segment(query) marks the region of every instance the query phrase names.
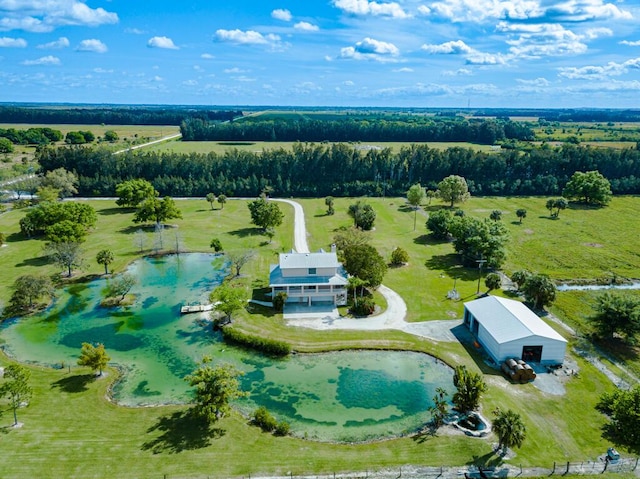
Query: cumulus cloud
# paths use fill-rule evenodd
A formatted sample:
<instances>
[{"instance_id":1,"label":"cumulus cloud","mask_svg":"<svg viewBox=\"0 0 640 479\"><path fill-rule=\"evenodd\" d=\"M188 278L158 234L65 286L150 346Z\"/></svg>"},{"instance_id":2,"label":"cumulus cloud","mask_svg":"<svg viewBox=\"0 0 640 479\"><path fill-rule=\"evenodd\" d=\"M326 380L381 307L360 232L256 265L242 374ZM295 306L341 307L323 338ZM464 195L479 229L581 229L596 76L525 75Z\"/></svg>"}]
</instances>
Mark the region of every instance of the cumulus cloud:
<instances>
[{"instance_id":1,"label":"cumulus cloud","mask_svg":"<svg viewBox=\"0 0 640 479\"><path fill-rule=\"evenodd\" d=\"M271 12L271 16L276 19L288 22L292 20L292 15L290 11L286 9L276 9Z\"/></svg>"},{"instance_id":2,"label":"cumulus cloud","mask_svg":"<svg viewBox=\"0 0 640 479\"><path fill-rule=\"evenodd\" d=\"M54 1L32 0L0 0L0 30L23 30L33 32L49 32L60 26L97 26L105 24L115 24L119 20L116 13L109 12L102 8L91 8L82 0L58 0Z\"/></svg>"},{"instance_id":3,"label":"cumulus cloud","mask_svg":"<svg viewBox=\"0 0 640 479\"><path fill-rule=\"evenodd\" d=\"M210 60L216 58L211 54L207 53L203 53L201 56L202 59Z\"/></svg>"},{"instance_id":4,"label":"cumulus cloud","mask_svg":"<svg viewBox=\"0 0 640 479\"><path fill-rule=\"evenodd\" d=\"M353 46L342 48L340 52L340 58L347 59L363 60L390 61L395 61L395 57L399 55L399 50L394 44L373 39L368 37Z\"/></svg>"},{"instance_id":5,"label":"cumulus cloud","mask_svg":"<svg viewBox=\"0 0 640 479\"><path fill-rule=\"evenodd\" d=\"M619 76L629 72L629 70L636 70L640 69L640 57L638 58L630 59L622 63L610 62L605 65L597 66L571 67L567 67L559 68L559 76L570 79L577 79L590 80L599 79L603 80L613 76Z\"/></svg>"},{"instance_id":6,"label":"cumulus cloud","mask_svg":"<svg viewBox=\"0 0 640 479\"><path fill-rule=\"evenodd\" d=\"M625 45L628 46L640 46L640 40L635 41L631 41L624 40L619 42L619 44Z\"/></svg>"},{"instance_id":7,"label":"cumulus cloud","mask_svg":"<svg viewBox=\"0 0 640 479\"><path fill-rule=\"evenodd\" d=\"M61 65L60 59L54 56L49 55L35 60L26 60L21 63L24 65L30 66L37 65Z\"/></svg>"},{"instance_id":8,"label":"cumulus cloud","mask_svg":"<svg viewBox=\"0 0 640 479\"><path fill-rule=\"evenodd\" d=\"M107 52L108 48L104 43L97 39L87 39L80 42L76 49L78 51L92 52L99 53L103 53Z\"/></svg>"},{"instance_id":9,"label":"cumulus cloud","mask_svg":"<svg viewBox=\"0 0 640 479\"><path fill-rule=\"evenodd\" d=\"M438 44L426 44L422 45L421 49L431 54L459 55L463 55L467 64L474 65L498 65L506 63L506 59L503 55L481 52L471 47L461 40L456 40Z\"/></svg>"},{"instance_id":10,"label":"cumulus cloud","mask_svg":"<svg viewBox=\"0 0 640 479\"><path fill-rule=\"evenodd\" d=\"M43 44L37 46L37 48L42 49L60 49L69 47L70 45L68 38L64 37L60 37L59 39L54 41Z\"/></svg>"},{"instance_id":11,"label":"cumulus cloud","mask_svg":"<svg viewBox=\"0 0 640 479\"><path fill-rule=\"evenodd\" d=\"M431 14L431 10L428 6L424 5L420 5L418 8L418 12L422 15L424 15L426 16Z\"/></svg>"},{"instance_id":12,"label":"cumulus cloud","mask_svg":"<svg viewBox=\"0 0 640 479\"><path fill-rule=\"evenodd\" d=\"M303 21L296 23L293 27L298 30L311 32L320 30L319 29L319 27L310 23Z\"/></svg>"},{"instance_id":13,"label":"cumulus cloud","mask_svg":"<svg viewBox=\"0 0 640 479\"><path fill-rule=\"evenodd\" d=\"M538 58L546 56L577 55L587 51L587 46L584 41L587 37L579 35L559 24L511 24L502 22L497 25L497 30L512 33L514 37L506 41L510 46L510 52L514 57L527 58Z\"/></svg>"},{"instance_id":14,"label":"cumulus cloud","mask_svg":"<svg viewBox=\"0 0 640 479\"><path fill-rule=\"evenodd\" d=\"M457 22L465 21L480 22L498 19L549 22L563 21L572 22L581 22L593 20L626 19L631 19L632 15L629 11L619 8L615 5L602 0L565 0L557 2L545 2L541 0L441 0L431 4L429 8L432 15L445 18Z\"/></svg>"},{"instance_id":15,"label":"cumulus cloud","mask_svg":"<svg viewBox=\"0 0 640 479\"><path fill-rule=\"evenodd\" d=\"M0 47L9 48L24 48L28 45L25 39L20 38L0 37Z\"/></svg>"},{"instance_id":16,"label":"cumulus cloud","mask_svg":"<svg viewBox=\"0 0 640 479\"><path fill-rule=\"evenodd\" d=\"M268 45L275 46L280 43L280 36L273 34L264 35L258 32L252 30L244 31L237 29L229 30L220 29L216 31L216 38L220 41L233 43L243 45Z\"/></svg>"},{"instance_id":17,"label":"cumulus cloud","mask_svg":"<svg viewBox=\"0 0 640 479\"><path fill-rule=\"evenodd\" d=\"M176 50L179 48L174 44L173 40L165 36L155 36L147 41L147 46L151 48L172 49Z\"/></svg>"},{"instance_id":18,"label":"cumulus cloud","mask_svg":"<svg viewBox=\"0 0 640 479\"><path fill-rule=\"evenodd\" d=\"M383 3L379 3L375 1L361 0L333 0L334 6L349 14L364 16L368 15L375 16L380 16L396 18L405 18L410 17L397 2Z\"/></svg>"},{"instance_id":19,"label":"cumulus cloud","mask_svg":"<svg viewBox=\"0 0 640 479\"><path fill-rule=\"evenodd\" d=\"M453 70L449 70L443 71L443 75L446 76L469 76L473 75L473 71L471 69L465 68L459 68L461 69Z\"/></svg>"},{"instance_id":20,"label":"cumulus cloud","mask_svg":"<svg viewBox=\"0 0 640 479\"><path fill-rule=\"evenodd\" d=\"M547 87L551 85L551 84L547 79L542 77L537 77L539 78L529 80L525 79L516 79L516 80L519 84L527 86L540 87Z\"/></svg>"},{"instance_id":21,"label":"cumulus cloud","mask_svg":"<svg viewBox=\"0 0 640 479\"><path fill-rule=\"evenodd\" d=\"M474 50L461 40L457 40L455 41L451 41L440 44L426 44L422 45L421 49L429 53L434 54L466 54L470 53Z\"/></svg>"}]
</instances>

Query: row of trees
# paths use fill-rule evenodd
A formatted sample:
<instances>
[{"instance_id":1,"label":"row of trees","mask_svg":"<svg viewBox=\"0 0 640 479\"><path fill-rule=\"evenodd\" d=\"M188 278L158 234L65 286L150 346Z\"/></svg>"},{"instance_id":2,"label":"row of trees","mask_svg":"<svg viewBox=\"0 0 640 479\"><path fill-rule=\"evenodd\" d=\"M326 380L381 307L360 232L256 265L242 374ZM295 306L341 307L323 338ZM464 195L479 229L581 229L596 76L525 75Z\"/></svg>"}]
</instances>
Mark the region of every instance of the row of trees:
<instances>
[{"instance_id":1,"label":"row of trees","mask_svg":"<svg viewBox=\"0 0 640 479\"><path fill-rule=\"evenodd\" d=\"M211 152L207 154L141 151L136 150L117 156L102 148L80 147L41 148L36 156L44 172L60 168L75 172L79 180L79 193L84 196L113 196L116 185L132 178L146 179L164 196L204 196L212 190L230 196L257 196L266 188L271 188L272 195L281 197L294 196L302 197L403 195L416 182L434 191L441 179L453 174L466 178L469 193L477 195L559 195L576 171L598 171L609 180L612 192L618 194L640 193L640 151L628 149L619 150L568 145L556 148L537 148L524 152L517 151L483 152L458 147L441 150L422 145L405 146L396 152L389 148L365 152L346 144L294 144L291 148L267 150L258 153L231 149L222 154Z\"/></svg>"},{"instance_id":2,"label":"row of trees","mask_svg":"<svg viewBox=\"0 0 640 479\"><path fill-rule=\"evenodd\" d=\"M211 110L205 107L191 107L187 109L164 105L161 107L155 106L141 107L77 107L64 109L60 108L5 106L0 106L0 123L54 124L119 125L178 125L187 118L200 118L208 120L228 121L242 116L242 112L238 110Z\"/></svg>"},{"instance_id":3,"label":"row of trees","mask_svg":"<svg viewBox=\"0 0 640 479\"><path fill-rule=\"evenodd\" d=\"M57 142L62 140L63 136L62 132L48 127L31 127L33 128L23 129L10 128L6 129L0 128L0 138L5 138L15 145L43 145Z\"/></svg>"},{"instance_id":4,"label":"row of trees","mask_svg":"<svg viewBox=\"0 0 640 479\"><path fill-rule=\"evenodd\" d=\"M455 141L485 144L494 144L505 139L534 140L533 131L528 125L507 120L484 119L480 120L471 120L461 117L439 117L417 116L409 119L395 120L387 118L370 118L358 119L348 117L338 120L305 119L301 120L262 120L258 117L221 124L208 122L198 119L187 120L181 124L181 132L185 141L291 141L312 142L333 141L338 142L361 141L376 141L421 142L432 141L451 142Z\"/></svg>"}]
</instances>

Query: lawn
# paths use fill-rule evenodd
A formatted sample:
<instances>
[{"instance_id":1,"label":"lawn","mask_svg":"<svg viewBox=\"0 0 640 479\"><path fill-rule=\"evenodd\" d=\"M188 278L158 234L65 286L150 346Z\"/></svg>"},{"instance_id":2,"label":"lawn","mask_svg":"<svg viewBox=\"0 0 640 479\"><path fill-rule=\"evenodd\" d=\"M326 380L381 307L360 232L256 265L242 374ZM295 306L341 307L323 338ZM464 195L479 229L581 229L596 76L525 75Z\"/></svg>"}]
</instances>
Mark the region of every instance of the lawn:
<instances>
[{"instance_id":1,"label":"lawn","mask_svg":"<svg viewBox=\"0 0 640 479\"><path fill-rule=\"evenodd\" d=\"M155 151L179 153L185 154L192 153L199 153L203 154L214 152L217 154L223 154L231 149L235 149L246 152L259 153L264 150L291 149L294 142L281 142L249 141L245 142L227 141L187 141L176 140L150 146L144 151ZM427 145L431 148L442 150L455 147L470 148L477 151L499 151L499 147L488 145L482 145L464 142L429 142L427 143L415 143ZM398 152L402 146L410 146L410 143L400 142L353 142L349 144L360 150L364 154L370 149L374 148L378 149L387 148L391 148L394 152ZM332 143L328 142L323 144L329 145Z\"/></svg>"},{"instance_id":2,"label":"lawn","mask_svg":"<svg viewBox=\"0 0 640 479\"><path fill-rule=\"evenodd\" d=\"M420 438L402 438L360 445L340 445L269 436L235 415L217 424L218 434L208 435L185 414L186 407L122 408L105 400L106 389L118 372L110 370L108 379L93 381L84 368L74 367L70 372L32 366L35 394L29 407L19 411L20 429L1 428L4 454L0 455L1 477L113 477L128 478L166 475L183 477L312 474L400 467L406 464L438 465L493 464L499 460L491 453L491 441L447 434ZM484 363L476 350L457 343L440 343L394 331L315 331L287 327L271 309L252 305L238 317L236 326L250 332L289 341L298 352L353 348L407 349L432 353L452 365L461 364L483 371L490 388L481 403L487 416L497 406L518 410L528 427L527 439L513 462L521 465L552 467L553 461L580 461L597 458L609 445L600 435L604 417L592 408L602 392L614 387L596 368L578 358L580 374L568 380L564 397L543 393L531 384L513 385ZM640 260L634 252L632 212L638 209L638 198L617 198L604 210L565 209L558 220L549 220L543 198L474 198L462 207L468 214L485 217L494 209L501 209L512 235L507 272L526 266L535 271L551 271L557 278L602 276L602 266L616 258L627 267L616 272L638 278ZM419 210L414 231L414 213L401 198L367 199L378 213L371 241L387 259L394 247L401 246L409 252L409 266L390 269L383 283L402 294L408 306L409 321L462 317L462 303L446 299L446 293L455 283L463 298L472 298L477 288L477 270L459 268L451 244L432 241L425 229L426 212ZM277 261L277 253L292 248L292 207L282 204L285 220L271 243L250 224L246 201L229 201L223 209L212 210L204 199L177 201L184 217L165 230L170 243L177 231L186 250L209 251L209 240L218 236L226 250L255 250L256 258L243 269L244 282L254 288L267 286L269 264ZM112 201L90 201L98 211L99 222L85 244L86 265L83 274L100 275L103 267L95 262L96 252L106 247L115 252L114 270L119 271L140 254L132 238L139 226L132 223L133 212L117 208ZM9 235L8 247L0 249L0 298L6 302L10 295L10 285L17 275L36 272L56 273L57 269L43 261L41 240L26 240L19 235L17 223L25 212L14 211L0 215L0 230ZM324 199L303 199L311 251L329 247L336 229L352 223L345 210L355 199L339 199L335 203L336 215L326 217ZM584 243L597 243L603 247L583 246L584 265L557 261L580 251ZM523 206L529 212L521 225L513 211ZM0 424L10 424L11 414L6 410ZM435 203L423 207L428 211L441 206ZM531 236L545 244L536 247Z\"/></svg>"}]
</instances>

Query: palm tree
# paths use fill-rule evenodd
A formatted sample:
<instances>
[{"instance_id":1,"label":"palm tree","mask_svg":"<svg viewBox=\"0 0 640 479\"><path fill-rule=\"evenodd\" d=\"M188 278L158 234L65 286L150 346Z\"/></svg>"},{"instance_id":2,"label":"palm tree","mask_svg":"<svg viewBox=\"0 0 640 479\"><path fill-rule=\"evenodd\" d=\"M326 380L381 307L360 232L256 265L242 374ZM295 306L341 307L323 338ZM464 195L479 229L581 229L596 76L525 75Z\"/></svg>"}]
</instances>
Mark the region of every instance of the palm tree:
<instances>
[{"instance_id":1,"label":"palm tree","mask_svg":"<svg viewBox=\"0 0 640 479\"><path fill-rule=\"evenodd\" d=\"M520 415L512 410L503 411L498 408L494 412L495 418L493 424L493 429L498 436L499 442L498 448L502 448L502 455L506 454L508 448L513 447L521 447L526 437L526 427Z\"/></svg>"},{"instance_id":2,"label":"palm tree","mask_svg":"<svg viewBox=\"0 0 640 479\"><path fill-rule=\"evenodd\" d=\"M520 222L521 224L524 217L525 218L527 215L527 210L523 208L516 210L516 216L519 218Z\"/></svg>"},{"instance_id":3,"label":"palm tree","mask_svg":"<svg viewBox=\"0 0 640 479\"><path fill-rule=\"evenodd\" d=\"M113 252L107 249L105 249L98 252L96 258L98 264L104 265L105 271L105 275L109 274L108 273L108 265L114 261L114 257Z\"/></svg>"}]
</instances>

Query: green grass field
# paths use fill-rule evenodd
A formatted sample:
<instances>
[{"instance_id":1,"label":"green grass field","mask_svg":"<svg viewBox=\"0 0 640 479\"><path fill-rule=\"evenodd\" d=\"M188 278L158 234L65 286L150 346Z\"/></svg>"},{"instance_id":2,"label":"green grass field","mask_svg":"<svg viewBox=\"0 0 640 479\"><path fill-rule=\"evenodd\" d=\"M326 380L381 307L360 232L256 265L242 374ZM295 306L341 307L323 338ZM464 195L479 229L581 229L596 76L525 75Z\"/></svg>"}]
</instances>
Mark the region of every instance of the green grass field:
<instances>
[{"instance_id":1,"label":"green grass field","mask_svg":"<svg viewBox=\"0 0 640 479\"><path fill-rule=\"evenodd\" d=\"M145 151L156 151L182 153L200 153L205 154L210 152L214 152L218 154L223 154L227 151L233 149L255 153L259 153L264 150L291 149L294 142L264 142L260 141L252 142L217 142L213 141L203 142L184 142L179 140L175 140L149 146ZM499 151L499 147L495 147L490 145L481 145L464 142L429 142L416 144L425 144L432 148L442 150L455 147L470 148L477 151ZM364 153L373 148L391 148L393 152L398 152L404 146L409 146L409 143L397 142L352 142L351 145L355 148L360 150ZM329 145L332 143L325 143Z\"/></svg>"},{"instance_id":2,"label":"green grass field","mask_svg":"<svg viewBox=\"0 0 640 479\"><path fill-rule=\"evenodd\" d=\"M75 366L71 372L32 367L35 393L29 407L18 411L22 429L0 428L3 452L0 456L0 477L122 477L214 477L311 474L401 467L406 464L438 465L495 464L500 461L491 453L491 440L479 440L456 434L397 439L358 445L336 445L266 435L237 415L220 421L218 435L208 435L185 414L186 407L122 408L105 400L106 389L118 372L110 370L108 379L92 381L87 370ZM567 381L565 396L546 395L531 384L511 385L496 371L487 366L477 352L458 343L441 343L394 331L316 331L287 327L271 309L253 306L240 314L236 325L243 330L291 342L298 352L351 348L407 349L432 353L452 365L461 364L483 371L490 389L482 401L483 412L490 417L494 407L512 408L521 413L528 428L527 440L510 463L551 468L553 462L593 460L610 445L600 436L604 417L593 409L599 395L614 386L590 364L576 357L581 372ZM640 205L640 197L615 197L611 205L600 210L567 209L554 221L544 208L545 198L473 198L462 207L467 214L485 218L494 208L503 210L503 219L512 235L506 272L525 267L534 271L549 272L555 278L600 278L612 271L624 276L640 277L634 213ZM426 213L419 211L414 231L414 213L401 198L367 198L377 212L376 227L370 237L386 259L397 245L409 251L409 266L389 270L383 283L400 293L407 303L410 322L461 317L462 303L445 299L455 280L463 298L472 298L477 288L477 270L459 268L451 244L432 241L425 228ZM170 239L178 232L187 250L208 252L210 239L218 236L226 250L255 250L256 258L244 268L245 282L255 289L267 286L269 264L277 261L277 253L292 248L292 207L280 205L286 216L271 244L250 223L245 201L230 200L223 209L212 210L204 199L178 201L184 217L165 231ZM90 202L98 211L99 222L85 244L85 275L99 275L103 268L95 262L95 252L106 247L113 250L117 259L111 268L118 271L140 255L132 239L139 226L132 223L133 212L117 208L113 202L96 200ZM10 285L18 274L58 271L42 259L42 241L21 239L17 224L25 211L14 211L0 215L0 230L8 235L8 246L0 250L0 298L6 302L10 295ZM338 198L335 203L336 215L326 217L324 199L300 199L305 210L311 250L329 246L337 228L352 224L345 210L355 199ZM520 225L514 211L523 206L529 213ZM574 315L577 307L558 308L558 315ZM11 424L11 411L4 411L0 425ZM442 207L436 201L423 207L426 211Z\"/></svg>"}]
</instances>

